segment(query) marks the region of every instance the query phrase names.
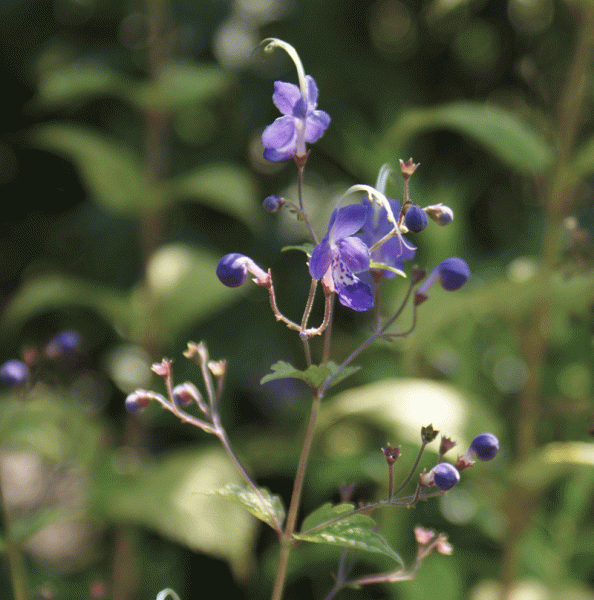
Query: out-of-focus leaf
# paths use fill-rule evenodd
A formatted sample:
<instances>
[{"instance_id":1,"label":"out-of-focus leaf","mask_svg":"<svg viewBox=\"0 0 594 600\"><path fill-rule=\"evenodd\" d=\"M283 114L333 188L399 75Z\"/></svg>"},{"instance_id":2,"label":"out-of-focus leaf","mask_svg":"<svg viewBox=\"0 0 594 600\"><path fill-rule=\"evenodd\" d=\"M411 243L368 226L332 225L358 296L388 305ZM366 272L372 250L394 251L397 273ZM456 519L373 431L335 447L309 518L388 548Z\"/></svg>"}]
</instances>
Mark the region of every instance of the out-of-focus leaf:
<instances>
[{"instance_id":1,"label":"out-of-focus leaf","mask_svg":"<svg viewBox=\"0 0 594 600\"><path fill-rule=\"evenodd\" d=\"M577 177L584 177L594 172L594 136L585 143L578 150L572 165L573 174Z\"/></svg>"},{"instance_id":2,"label":"out-of-focus leaf","mask_svg":"<svg viewBox=\"0 0 594 600\"><path fill-rule=\"evenodd\" d=\"M130 318L129 301L124 293L114 291L88 281L56 273L51 273L32 277L21 285L4 310L1 323L2 328L16 328L28 320L44 312L68 306L78 306L88 308L94 311L116 327L121 327L127 330L131 327Z\"/></svg>"},{"instance_id":3,"label":"out-of-focus leaf","mask_svg":"<svg viewBox=\"0 0 594 600\"><path fill-rule=\"evenodd\" d=\"M293 535L296 539L309 542L335 545L382 554L395 560L404 567L404 563L401 558L390 546L384 537L373 529L377 528L375 521L367 515L359 513L343 518L339 517L355 509L353 504L342 504L333 506L328 502L309 515L304 521L300 533Z\"/></svg>"},{"instance_id":4,"label":"out-of-focus leaf","mask_svg":"<svg viewBox=\"0 0 594 600\"><path fill-rule=\"evenodd\" d=\"M156 207L160 201L156 192L145 180L140 162L132 150L126 147L120 142L110 139L100 132L92 129L71 124L52 123L36 127L29 137L36 146L63 156L71 160L78 168L86 188L93 199L109 210L122 214L139 215Z\"/></svg>"},{"instance_id":5,"label":"out-of-focus leaf","mask_svg":"<svg viewBox=\"0 0 594 600\"><path fill-rule=\"evenodd\" d=\"M553 160L553 150L545 138L528 124L512 113L498 106L465 102L453 103L425 109L411 109L400 115L384 134L380 142L381 146L403 148L406 141L411 137L427 130L442 128L450 129L477 142L507 165L518 171L526 173L541 173L551 165Z\"/></svg>"},{"instance_id":6,"label":"out-of-focus leaf","mask_svg":"<svg viewBox=\"0 0 594 600\"><path fill-rule=\"evenodd\" d=\"M431 423L444 434L455 439L459 448L465 448L480 427L480 431L487 430L497 434L500 428L489 407L466 397L453 387L444 383L412 378L391 378L347 389L322 404L318 420L318 428L322 434L334 424L350 417L370 422L387 433L387 439L396 439L400 442L421 443L421 427ZM380 469L377 476L383 478L383 473ZM436 452L439 444L434 443Z\"/></svg>"},{"instance_id":7,"label":"out-of-focus leaf","mask_svg":"<svg viewBox=\"0 0 594 600\"><path fill-rule=\"evenodd\" d=\"M0 444L3 450L31 450L51 461L57 462L66 457L77 460L82 463L88 463L93 459L101 432L97 425L89 422L88 416L78 406L54 393L32 391L25 404L22 399L12 395L2 397L0 404Z\"/></svg>"},{"instance_id":8,"label":"out-of-focus leaf","mask_svg":"<svg viewBox=\"0 0 594 600\"><path fill-rule=\"evenodd\" d=\"M240 476L224 452L217 447L176 453L160 459L142 463L132 462L124 455L106 457L101 470L94 479L96 486L93 499L93 507L98 516L117 521L133 523L150 528L194 550L206 553L229 562L236 576L240 578L246 574L253 556L256 521L242 508L208 492L230 483L241 484Z\"/></svg>"},{"instance_id":9,"label":"out-of-focus leaf","mask_svg":"<svg viewBox=\"0 0 594 600\"><path fill-rule=\"evenodd\" d=\"M220 258L202 250L182 244L172 244L161 248L151 257L147 270L148 281L157 307L157 313L154 325L161 339L170 341L175 339L185 328L219 310L229 303L237 299L238 294L236 289L223 286L216 276L216 267ZM152 309L144 304L144 295L139 292L133 296L133 311L138 317L140 324L152 316L146 312Z\"/></svg>"},{"instance_id":10,"label":"out-of-focus leaf","mask_svg":"<svg viewBox=\"0 0 594 600\"><path fill-rule=\"evenodd\" d=\"M594 468L594 443L574 442L554 442L547 445L538 452L531 455L520 465L515 468L512 473L512 479L525 488L537 492L542 491L556 479L585 466ZM594 477L594 469L591 469L591 476Z\"/></svg>"},{"instance_id":11,"label":"out-of-focus leaf","mask_svg":"<svg viewBox=\"0 0 594 600\"><path fill-rule=\"evenodd\" d=\"M230 84L232 79L229 73L215 65L202 65L186 61L172 61L164 68L161 81L157 90L149 84L143 84L138 87L136 99L139 104L144 107L166 108L174 110L203 101L208 98L222 93Z\"/></svg>"},{"instance_id":12,"label":"out-of-focus leaf","mask_svg":"<svg viewBox=\"0 0 594 600\"><path fill-rule=\"evenodd\" d=\"M536 273L526 281L518 281L503 277L489 282L472 290L463 288L455 292L449 292L436 288L429 291L429 303L433 297L439 298L439 311L424 310L426 306L419 307L419 318L422 318L422 327L417 327L409 339L407 345L408 350L420 352L431 346L431 341L439 332L462 323L470 326L492 315L498 315L516 319L532 312L537 302L550 302L552 314L559 315L584 313L588 308L594 295L594 273L576 275L568 279L559 274L548 279Z\"/></svg>"},{"instance_id":13,"label":"out-of-focus leaf","mask_svg":"<svg viewBox=\"0 0 594 600\"><path fill-rule=\"evenodd\" d=\"M10 530L12 541L16 543L24 543L28 538L48 525L67 517L65 509L61 507L51 507L47 508L39 508L30 514L16 518L12 521Z\"/></svg>"},{"instance_id":14,"label":"out-of-focus leaf","mask_svg":"<svg viewBox=\"0 0 594 600\"><path fill-rule=\"evenodd\" d=\"M46 108L52 110L66 106L85 102L97 97L104 97L111 96L126 99L135 84L134 82L106 65L86 63L73 63L54 70L42 79L39 86L38 93L32 101Z\"/></svg>"},{"instance_id":15,"label":"out-of-focus leaf","mask_svg":"<svg viewBox=\"0 0 594 600\"><path fill-rule=\"evenodd\" d=\"M254 516L271 526L272 528L277 529L277 524L282 526L285 518L285 510L281 499L278 495L274 495L264 488L260 488L262 499L252 490L248 488L234 484L229 484L221 489L211 492L223 497L241 506ZM276 518L277 523L275 523L273 516Z\"/></svg>"},{"instance_id":16,"label":"out-of-focus leaf","mask_svg":"<svg viewBox=\"0 0 594 600\"><path fill-rule=\"evenodd\" d=\"M256 201L257 191L254 178L248 171L241 167L228 163L216 163L201 167L187 174L172 179L168 182L169 202L178 199L192 199L199 203L227 214L237 219L254 230L260 226L261 222L260 216L262 212L260 204Z\"/></svg>"}]
</instances>

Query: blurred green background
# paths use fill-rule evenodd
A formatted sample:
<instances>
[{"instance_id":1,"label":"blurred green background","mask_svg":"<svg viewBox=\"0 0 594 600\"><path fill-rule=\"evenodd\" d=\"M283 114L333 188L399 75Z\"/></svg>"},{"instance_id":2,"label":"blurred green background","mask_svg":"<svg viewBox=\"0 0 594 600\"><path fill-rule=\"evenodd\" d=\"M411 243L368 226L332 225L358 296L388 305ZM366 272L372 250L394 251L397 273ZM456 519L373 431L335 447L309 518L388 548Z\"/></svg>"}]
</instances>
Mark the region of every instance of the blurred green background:
<instances>
[{"instance_id":1,"label":"blurred green background","mask_svg":"<svg viewBox=\"0 0 594 600\"><path fill-rule=\"evenodd\" d=\"M302 342L273 319L264 289L225 289L215 277L216 261L227 252L242 252L273 272L279 307L289 317L299 321L310 284L303 254L280 248L305 240L305 232L290 214L266 214L260 204L270 193L296 200L296 168L263 161L259 134L279 114L271 99L275 79L296 82L294 67L281 51L265 57L255 49L262 38L278 37L292 44L320 89L318 105L332 116L331 126L312 150L305 173L305 203L320 235L337 198L355 182L373 185L381 165L412 157L421 164L411 182L411 199L422 206L444 202L456 215L449 227L430 226L416 237L418 265L428 270L448 255L463 256L473 270L469 285L454 294L433 287L413 335L396 343L379 342L356 362L364 368L334 390L323 406L303 504L304 515L326 501L337 501L341 482L358 483L355 501L386 497L386 470L380 448L388 442L403 446L402 477L417 450L420 426L430 423L459 442L459 453L481 431L493 431L502 440L500 456L463 473L461 485L441 499L377 515L383 533L409 563L415 555L413 528L417 523L446 533L455 548L453 556L429 556L414 582L343 591L342 597L422 599L594 598L592 342L594 331L592 73L594 5L587 0L429 0L146 0L2 0L0 7L0 71L5 92L0 115L0 191L4 208L0 237L1 361L20 356L34 362L34 386L25 395L5 390L0 401L0 475L4 507L0 587L9 599L15 552L23 559L31 599L151 599L164 587L174 587L184 600L212 593L228 598L264 598L270 595L277 549L273 535L232 503L203 494L237 478L214 440L152 405L141 416L124 414L124 396L140 386L164 392L149 366L166 355L174 360L175 381L199 381L199 370L181 356L188 340L206 340L212 358L229 360L222 413L231 440L260 483L288 500L309 404L307 389L294 380L258 384L278 359L303 369ZM294 551L286 598L323 598L332 586L340 550L311 544ZM367 337L369 317L336 308L333 359L339 362ZM33 360L55 332L77 330L83 341L77 354L54 361ZM388 281L384 298L396 308L407 284ZM376 557L360 555L363 572L395 568ZM401 198L402 184L396 176L388 184L388 195ZM315 306L312 323L321 319L321 306Z\"/></svg>"}]
</instances>

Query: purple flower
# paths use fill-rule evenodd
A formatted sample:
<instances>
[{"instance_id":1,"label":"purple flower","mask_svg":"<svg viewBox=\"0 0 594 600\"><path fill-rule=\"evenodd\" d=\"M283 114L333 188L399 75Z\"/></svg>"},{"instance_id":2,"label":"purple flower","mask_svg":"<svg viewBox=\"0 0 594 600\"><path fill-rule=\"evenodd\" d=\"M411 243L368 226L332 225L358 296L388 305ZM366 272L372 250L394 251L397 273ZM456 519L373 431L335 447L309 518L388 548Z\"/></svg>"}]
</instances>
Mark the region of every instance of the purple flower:
<instances>
[{"instance_id":1,"label":"purple flower","mask_svg":"<svg viewBox=\"0 0 594 600\"><path fill-rule=\"evenodd\" d=\"M458 483L460 479L459 471L452 464L445 462L439 463L428 472L421 475L421 484L427 487L436 486L443 491L451 489L454 485Z\"/></svg>"},{"instance_id":2,"label":"purple flower","mask_svg":"<svg viewBox=\"0 0 594 600\"><path fill-rule=\"evenodd\" d=\"M471 274L467 263L461 257L450 257L440 262L433 270L424 282L415 293L415 302L418 304L427 299L426 291L435 281L439 280L441 285L445 290L454 291L462 287L468 280Z\"/></svg>"},{"instance_id":3,"label":"purple flower","mask_svg":"<svg viewBox=\"0 0 594 600\"><path fill-rule=\"evenodd\" d=\"M26 382L30 374L29 369L26 364L19 360L15 359L11 359L0 365L0 381L3 385L11 387L21 385Z\"/></svg>"},{"instance_id":4,"label":"purple flower","mask_svg":"<svg viewBox=\"0 0 594 600\"><path fill-rule=\"evenodd\" d=\"M313 78L308 75L304 78L307 86L307 98L304 98L300 89L297 85L277 80L274 85L273 102L284 116L278 118L270 125L266 127L262 135L262 144L264 148L264 158L271 161L280 162L290 159L295 155L302 156L306 154L305 142L314 143L322 136L330 122L330 116L325 112L317 109L318 88Z\"/></svg>"},{"instance_id":5,"label":"purple flower","mask_svg":"<svg viewBox=\"0 0 594 600\"><path fill-rule=\"evenodd\" d=\"M402 272L405 268L404 261L414 258L416 248L401 236L394 236L389 239L371 253L371 261L382 263ZM394 228L387 218L387 211L383 206L376 210L368 199L364 197L362 204L367 207L367 216L358 237L370 248L390 232ZM394 215L397 219L401 209L399 202L394 199L387 199ZM396 272L384 269L385 270L375 270L384 277L391 278L395 276Z\"/></svg>"},{"instance_id":6,"label":"purple flower","mask_svg":"<svg viewBox=\"0 0 594 600\"><path fill-rule=\"evenodd\" d=\"M313 250L309 263L310 274L316 280L322 279L328 272L331 277L340 302L345 306L357 311L366 311L373 307L373 295L370 286L356 277L355 273L369 270L370 260L370 254L367 246L360 238L353 235L365 224L369 207L363 204L353 204L340 209L335 209L331 216L326 234Z\"/></svg>"}]
</instances>

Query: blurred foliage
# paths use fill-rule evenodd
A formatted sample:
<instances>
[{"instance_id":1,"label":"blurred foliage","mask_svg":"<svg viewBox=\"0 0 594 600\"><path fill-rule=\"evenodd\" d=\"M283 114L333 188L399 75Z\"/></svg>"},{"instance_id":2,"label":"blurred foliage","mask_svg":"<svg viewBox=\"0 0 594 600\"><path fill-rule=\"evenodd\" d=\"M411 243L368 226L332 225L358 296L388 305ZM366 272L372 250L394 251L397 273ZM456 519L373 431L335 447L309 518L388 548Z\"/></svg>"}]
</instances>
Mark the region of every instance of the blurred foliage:
<instances>
[{"instance_id":1,"label":"blurred foliage","mask_svg":"<svg viewBox=\"0 0 594 600\"><path fill-rule=\"evenodd\" d=\"M265 37L276 36L293 44L320 88L319 107L332 115L332 125L311 152L306 171L306 201L313 218L328 215L337 197L352 183L373 184L381 165L412 157L422 164L411 181L411 199L422 205L445 203L455 211L453 224L414 236L419 266L429 269L448 255L464 256L474 276L456 295L432 288L413 335L393 342L378 341L322 406L302 514L336 510L342 482L357 483L354 502L386 497L386 467L380 448L389 442L403 446L396 475L415 460L419 427L430 423L459 442L459 454L476 433L490 429L500 437L502 450L496 461L467 471L454 491L411 509L374 513L383 534L367 541L376 551L359 553L363 571L394 569L393 545L407 565L414 557L414 524L446 532L455 549L452 556L430 556L413 581L342 592L340 597L490 599L495 597L594 598L592 491L594 485L593 408L594 245L591 29L591 1L293 0L171 0L166 6L167 27L156 42L150 28L157 3L108 0L5 0L0 3L0 71L6 92L0 117L0 188L6 209L0 232L1 361L20 355L34 364L34 386L21 396L4 392L0 400L0 472L6 510L0 548L7 554L13 542L23 546L30 586L37 598L113 598L118 572L127 571L137 599L150 600L168 586L185 598L199 597L208 579L223 598L268 597L278 554L275 538L247 510L266 522L267 513L252 497L225 499L207 492L239 481L224 455L206 436L152 406L141 417L124 415L124 395L139 386L164 391L149 365L165 356L174 358L175 381L199 380L197 367L181 356L188 340L207 340L212 357L229 359L221 411L233 445L261 484L276 515L288 504L309 402L303 381L276 379L270 369L309 381L300 341L274 321L263 289L225 289L214 276L217 259L226 252L242 252L273 272L279 307L297 321L309 287L303 253L279 250L306 237L293 218L264 213L260 202L271 193L295 199L295 166L263 163L258 135L279 114L271 101L274 79L296 81L292 67L280 51L264 59L253 49ZM311 542L293 552L287 598L320 598L331 588L341 549ZM367 336L367 319L336 308L333 358L338 364ZM44 358L44 344L61 328L77 329L84 342L74 357ZM397 307L404 293L401 281L389 281L383 297ZM129 564L114 566L126 530ZM11 589L9 569L0 569L0 589ZM396 176L388 183L388 195L402 195ZM429 469L436 452L420 463Z\"/></svg>"}]
</instances>

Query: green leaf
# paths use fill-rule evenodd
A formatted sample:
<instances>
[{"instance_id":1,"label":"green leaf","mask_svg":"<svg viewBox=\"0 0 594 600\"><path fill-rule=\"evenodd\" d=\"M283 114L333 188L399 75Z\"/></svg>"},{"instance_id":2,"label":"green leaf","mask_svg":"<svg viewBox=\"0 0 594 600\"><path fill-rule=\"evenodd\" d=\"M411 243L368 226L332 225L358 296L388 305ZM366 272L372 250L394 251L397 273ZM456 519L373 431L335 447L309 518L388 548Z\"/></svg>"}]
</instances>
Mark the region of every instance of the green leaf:
<instances>
[{"instance_id":1,"label":"green leaf","mask_svg":"<svg viewBox=\"0 0 594 600\"><path fill-rule=\"evenodd\" d=\"M168 201L174 201L182 199L191 199L201 204L227 214L245 224L253 230L259 229L261 222L260 216L262 212L257 200L258 195L254 178L247 170L241 167L227 163L216 163L200 167L191 172L172 179L166 184L168 192Z\"/></svg>"},{"instance_id":2,"label":"green leaf","mask_svg":"<svg viewBox=\"0 0 594 600\"><path fill-rule=\"evenodd\" d=\"M594 444L577 441L573 442L553 442L548 444L537 453L531 455L512 471L512 479L526 489L536 492L542 492L554 481L564 475L574 472L579 469L588 468L591 476L594 472Z\"/></svg>"},{"instance_id":3,"label":"green leaf","mask_svg":"<svg viewBox=\"0 0 594 600\"><path fill-rule=\"evenodd\" d=\"M262 384L278 379L289 378L295 378L303 380L314 389L320 387L324 381L338 369L339 365L331 361L326 364L318 365L313 365L304 371L298 370L289 363L283 361L279 361L271 366L273 372L263 377L260 382ZM350 375L357 371L360 367L353 366L344 368L333 380L332 385L335 385Z\"/></svg>"},{"instance_id":4,"label":"green leaf","mask_svg":"<svg viewBox=\"0 0 594 600\"><path fill-rule=\"evenodd\" d=\"M329 387L333 387L348 377L361 369L361 366L347 366L341 370L339 374L335 377ZM330 369L332 374L336 372L339 366L338 364L330 360L327 364Z\"/></svg>"},{"instance_id":5,"label":"green leaf","mask_svg":"<svg viewBox=\"0 0 594 600\"><path fill-rule=\"evenodd\" d=\"M251 489L234 484L229 484L222 488L211 493L222 496L246 509L249 513L276 529L283 524L285 517L285 510L281 498L277 495L272 495L266 488L259 488L262 495L262 499Z\"/></svg>"},{"instance_id":6,"label":"green leaf","mask_svg":"<svg viewBox=\"0 0 594 600\"><path fill-rule=\"evenodd\" d=\"M66 306L79 306L91 309L115 326L127 330L131 327L130 318L130 305L126 294L108 289L88 281L56 273L50 273L33 277L23 283L5 308L2 316L1 325L3 329L19 327L35 316L54 309L62 308Z\"/></svg>"},{"instance_id":7,"label":"green leaf","mask_svg":"<svg viewBox=\"0 0 594 600\"><path fill-rule=\"evenodd\" d=\"M126 99L134 84L132 80L104 65L95 65L80 63L73 63L51 71L41 80L37 95L33 98L33 102L51 110L74 104L80 104L98 97L116 97L122 99Z\"/></svg>"},{"instance_id":8,"label":"green leaf","mask_svg":"<svg viewBox=\"0 0 594 600\"><path fill-rule=\"evenodd\" d=\"M341 517L355 508L353 504L341 504L333 506L328 502L312 513L305 519L300 533L293 535L298 540L334 545L372 552L388 556L404 566L403 560L390 546L384 537L373 529L377 528L375 521L367 515L358 513L342 518Z\"/></svg>"},{"instance_id":9,"label":"green leaf","mask_svg":"<svg viewBox=\"0 0 594 600\"><path fill-rule=\"evenodd\" d=\"M123 522L147 527L196 551L227 560L238 578L245 576L253 559L257 523L245 510L210 492L231 482L239 484L243 481L224 451L218 447L204 448L173 453L159 459L147 459L139 464L136 459L130 461L125 453L104 456L104 461L91 481L94 485L91 506L96 516L112 522Z\"/></svg>"},{"instance_id":10,"label":"green leaf","mask_svg":"<svg viewBox=\"0 0 594 600\"><path fill-rule=\"evenodd\" d=\"M311 255L315 246L311 243L304 243L299 245L291 245L285 246L281 248L281 252L287 252L285 251L295 250L303 252L308 256L312 256Z\"/></svg>"},{"instance_id":11,"label":"green leaf","mask_svg":"<svg viewBox=\"0 0 594 600\"><path fill-rule=\"evenodd\" d=\"M514 114L498 106L466 102L455 102L450 104L424 109L413 109L405 112L388 128L381 141L382 146L403 148L407 141L413 136L428 130L443 128L451 129L476 141L507 165L518 171L526 173L541 173L552 165L554 152L547 140L527 123Z\"/></svg>"},{"instance_id":12,"label":"green leaf","mask_svg":"<svg viewBox=\"0 0 594 600\"><path fill-rule=\"evenodd\" d=\"M156 190L146 182L141 164L136 154L119 141L111 139L100 132L89 128L71 124L51 123L35 128L29 138L36 146L63 156L73 162L78 168L84 184L92 198L108 210L122 214L139 215L157 207L160 202Z\"/></svg>"},{"instance_id":13,"label":"green leaf","mask_svg":"<svg viewBox=\"0 0 594 600\"><path fill-rule=\"evenodd\" d=\"M277 379L290 378L296 378L304 381L313 388L319 387L330 373L330 370L327 365L312 365L307 370L303 371L297 369L290 364L284 361L279 361L271 366L273 373L264 376L259 383L264 384Z\"/></svg>"},{"instance_id":14,"label":"green leaf","mask_svg":"<svg viewBox=\"0 0 594 600\"><path fill-rule=\"evenodd\" d=\"M23 543L33 535L48 525L64 519L68 516L66 510L62 507L50 507L46 508L39 508L32 513L17 518L12 521L10 530L11 536L11 540L16 543Z\"/></svg>"},{"instance_id":15,"label":"green leaf","mask_svg":"<svg viewBox=\"0 0 594 600\"><path fill-rule=\"evenodd\" d=\"M594 172L594 137L592 137L580 147L574 160L573 161L572 166L573 172L576 177L584 177Z\"/></svg>"},{"instance_id":16,"label":"green leaf","mask_svg":"<svg viewBox=\"0 0 594 600\"><path fill-rule=\"evenodd\" d=\"M163 108L175 110L204 101L211 97L223 93L231 83L232 79L228 72L217 66L196 64L189 61L171 61L163 71L161 81L158 88L151 84L142 84L138 86L134 96L138 105L143 108Z\"/></svg>"}]
</instances>

